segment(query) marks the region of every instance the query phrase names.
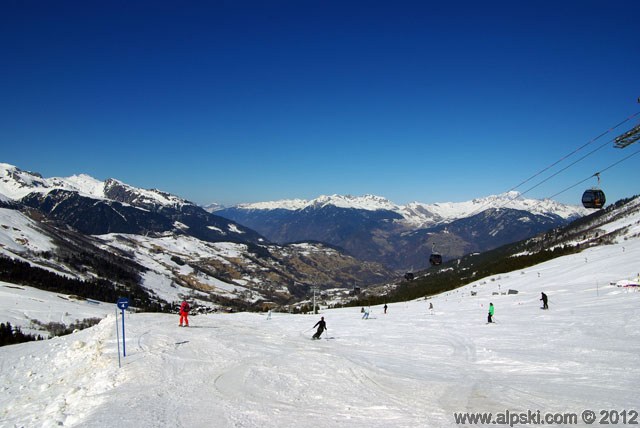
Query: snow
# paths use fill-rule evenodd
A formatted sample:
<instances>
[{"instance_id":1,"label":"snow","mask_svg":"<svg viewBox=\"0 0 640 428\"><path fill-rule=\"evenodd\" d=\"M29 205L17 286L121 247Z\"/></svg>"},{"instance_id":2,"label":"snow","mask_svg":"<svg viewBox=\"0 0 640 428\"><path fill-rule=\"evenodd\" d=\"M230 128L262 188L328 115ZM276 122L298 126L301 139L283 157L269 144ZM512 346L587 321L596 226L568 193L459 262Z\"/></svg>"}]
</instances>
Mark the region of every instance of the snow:
<instances>
[{"instance_id":1,"label":"snow","mask_svg":"<svg viewBox=\"0 0 640 428\"><path fill-rule=\"evenodd\" d=\"M509 208L523 210L542 215L555 214L565 219L576 218L590 212L581 206L565 205L549 199L542 200L526 199L519 192L511 191L498 195L494 195L469 201L427 204L418 202L413 202L406 205L398 205L381 196L371 195L356 196L346 195L322 195L312 200L294 199L236 205L236 208L248 210L269 210L280 209L293 211L330 206L348 209L355 209L371 211L384 210L393 212L402 216L400 222L412 228L424 228L470 216L491 208ZM43 178L38 174L25 171L8 164L0 163L0 198L17 200L32 192L46 193L57 188L76 192L95 199L105 199L105 190L113 185L121 186L135 196L135 205L150 203L176 207L190 203L176 196L154 189L143 189L133 187L115 179L101 181L84 174L63 178ZM229 228L230 232L241 233L232 224ZM209 205L207 210L212 213L217 209Z\"/></svg>"},{"instance_id":2,"label":"snow","mask_svg":"<svg viewBox=\"0 0 640 428\"><path fill-rule=\"evenodd\" d=\"M65 178L64 179L58 178L61 184L61 187L74 191L78 191L79 193L100 199L104 198L104 182L85 174L80 174Z\"/></svg>"},{"instance_id":3,"label":"snow","mask_svg":"<svg viewBox=\"0 0 640 428\"><path fill-rule=\"evenodd\" d=\"M236 208L247 210L270 210L279 209L292 211L331 206L372 211L385 210L397 213L404 218L400 221L414 228L428 227L477 214L484 210L492 208L510 208L528 211L536 214L547 215L551 212L565 219L586 215L590 212L582 207L562 204L552 200L539 200L523 198L518 192L511 191L500 195L494 195L463 202L454 202L427 204L418 202L413 202L406 205L398 205L380 196L370 195L358 196L324 195L312 200L295 199L245 204L238 204Z\"/></svg>"},{"instance_id":4,"label":"snow","mask_svg":"<svg viewBox=\"0 0 640 428\"><path fill-rule=\"evenodd\" d=\"M0 254L11 256L15 254L25 253L29 251L37 252L50 251L56 248L52 241L43 234L37 224L23 214L15 210L0 208Z\"/></svg>"},{"instance_id":5,"label":"snow","mask_svg":"<svg viewBox=\"0 0 640 428\"><path fill-rule=\"evenodd\" d=\"M36 320L46 324L51 322L62 323L66 325L89 318L103 318L114 311L114 305L90 300L75 298L65 294L49 292L25 286L18 286L4 282L0 282L0 299L2 303L2 317L0 321L4 323L9 322L14 326L20 326L23 333L48 336L46 332L39 329L31 320Z\"/></svg>"},{"instance_id":6,"label":"snow","mask_svg":"<svg viewBox=\"0 0 640 428\"><path fill-rule=\"evenodd\" d=\"M98 180L90 176L83 174L73 176L65 178L56 177L52 178L43 178L38 174L22 170L12 165L4 163L0 163L0 194L2 194L10 199L17 200L32 192L38 192L47 193L54 189L60 189L77 192L83 195L100 199L104 199L104 182Z\"/></svg>"},{"instance_id":7,"label":"snow","mask_svg":"<svg viewBox=\"0 0 640 428\"><path fill-rule=\"evenodd\" d=\"M109 186L117 185L122 187L127 191L136 196L135 203L142 204L147 203L158 204L165 206L179 206L188 203L184 200L175 196L156 189L144 189L131 186L117 179L109 179L106 185Z\"/></svg>"},{"instance_id":8,"label":"snow","mask_svg":"<svg viewBox=\"0 0 640 428\"><path fill-rule=\"evenodd\" d=\"M330 196L326 195L322 195L317 198L311 200L295 199L266 202L262 202L236 205L236 207L243 209L268 210L276 209L293 210L301 210L312 207L317 208L328 206L333 206L341 208L366 210L370 211L381 210L397 211L398 206L383 197L372 195L355 196L334 194Z\"/></svg>"},{"instance_id":9,"label":"snow","mask_svg":"<svg viewBox=\"0 0 640 428\"><path fill-rule=\"evenodd\" d=\"M246 245L227 242L209 243L190 236L176 236L152 237L124 234L105 234L97 237L104 242L103 249L108 250L115 248L136 254L136 261L147 269L142 275L142 286L154 292L161 299L170 302L180 300L183 296L198 293L189 288L174 284L175 275L196 278L203 287L207 287L231 298L236 297L234 293L247 291L247 287L231 284L215 278L201 276L187 263L177 263L174 258L197 259L214 259L222 263L229 264L228 258L242 258L247 249ZM200 301L200 303L208 306L205 301Z\"/></svg>"},{"instance_id":10,"label":"snow","mask_svg":"<svg viewBox=\"0 0 640 428\"><path fill-rule=\"evenodd\" d=\"M133 187L115 179L110 179L102 181L85 174L74 175L69 177L61 177L43 178L39 174L22 170L10 164L0 163L0 194L4 200L18 200L33 192L47 193L54 189L61 189L78 193L83 196L95 199L106 199L105 192L105 186L121 185L128 191L136 195L137 203L155 203L167 206L179 206L188 202L180 198L160 191L156 189L144 189Z\"/></svg>"},{"instance_id":11,"label":"snow","mask_svg":"<svg viewBox=\"0 0 640 428\"><path fill-rule=\"evenodd\" d=\"M229 231L234 232L232 233L237 233L241 234L245 233L245 232L241 230L234 224L229 224L228 227Z\"/></svg>"},{"instance_id":12,"label":"snow","mask_svg":"<svg viewBox=\"0 0 640 428\"><path fill-rule=\"evenodd\" d=\"M3 293L0 306L17 324L21 312L57 321L65 311L73 318L90 315L83 310L106 310L107 316L99 325L64 337L0 348L0 417L3 426L138 427L178 426L183 427L455 427L454 412L542 411L580 413L586 409L638 410L637 386L640 381L640 330L640 294L635 287L617 287L617 281L636 278L640 269L640 238L629 235L627 239L612 245L596 247L522 270L484 278L454 291L423 300L390 304L386 315L379 305L371 308L370 320L361 320L360 307L321 311L328 325L328 340L309 340L319 316L274 313L269 321L262 313L192 315L190 328L178 328L178 315L127 312L125 319L127 356L118 361L116 330L122 328L113 304L92 305L64 300L42 291L13 289L3 283L0 291L21 296L15 302ZM494 303L496 324L485 324L489 301ZM539 310L542 290L549 296L550 311ZM429 303L434 304L435 314L430 316ZM518 290L518 294L506 295L508 289Z\"/></svg>"}]
</instances>

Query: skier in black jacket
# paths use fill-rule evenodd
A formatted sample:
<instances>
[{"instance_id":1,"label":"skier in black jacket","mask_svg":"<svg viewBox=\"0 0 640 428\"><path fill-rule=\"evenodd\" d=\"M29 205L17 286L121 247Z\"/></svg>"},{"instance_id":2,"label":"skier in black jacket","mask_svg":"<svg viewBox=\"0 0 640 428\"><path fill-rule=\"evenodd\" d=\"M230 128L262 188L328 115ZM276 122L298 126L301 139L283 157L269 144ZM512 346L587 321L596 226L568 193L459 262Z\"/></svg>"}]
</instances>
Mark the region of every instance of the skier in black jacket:
<instances>
[{"instance_id":1,"label":"skier in black jacket","mask_svg":"<svg viewBox=\"0 0 640 428\"><path fill-rule=\"evenodd\" d=\"M316 325L318 328L316 332L312 337L314 339L320 339L321 334L325 331L323 330L328 330L326 326L326 322L324 321L324 317L321 317L321 320L317 322L314 326L315 329Z\"/></svg>"},{"instance_id":2,"label":"skier in black jacket","mask_svg":"<svg viewBox=\"0 0 640 428\"><path fill-rule=\"evenodd\" d=\"M548 299L547 295L543 292L541 294L541 298L540 300L542 301L543 305L542 309L548 309Z\"/></svg>"}]
</instances>

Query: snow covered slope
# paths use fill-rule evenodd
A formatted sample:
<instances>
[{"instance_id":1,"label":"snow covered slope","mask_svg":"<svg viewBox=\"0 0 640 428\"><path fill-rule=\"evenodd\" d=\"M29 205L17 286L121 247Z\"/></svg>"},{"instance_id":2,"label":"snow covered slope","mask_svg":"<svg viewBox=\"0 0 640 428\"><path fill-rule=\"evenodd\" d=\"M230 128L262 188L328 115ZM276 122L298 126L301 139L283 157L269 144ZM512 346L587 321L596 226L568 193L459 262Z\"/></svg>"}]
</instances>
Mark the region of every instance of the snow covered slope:
<instances>
[{"instance_id":1,"label":"snow covered slope","mask_svg":"<svg viewBox=\"0 0 640 428\"><path fill-rule=\"evenodd\" d=\"M42 192L47 192L54 189L59 189L77 192L85 196L89 196L95 198L104 198L104 182L95 179L87 175L82 174L64 178L44 178L38 173L31 172L22 170L12 165L4 163L0 163L0 193L11 199L16 200L20 199L30 193L35 191Z\"/></svg>"},{"instance_id":2,"label":"snow covered slope","mask_svg":"<svg viewBox=\"0 0 640 428\"><path fill-rule=\"evenodd\" d=\"M637 215L624 219L624 235L611 245L599 246L522 270L482 279L454 291L423 300L390 304L386 315L380 307L372 307L370 320L361 320L359 307L322 311L328 326L327 340L310 341L318 316L275 313L270 321L264 314L221 314L192 316L190 328L178 328L178 316L162 314L126 314L126 356L118 369L116 330L120 324L112 314L95 327L61 338L0 348L0 418L5 426L136 427L180 426L185 427L455 427L455 412L510 412L574 413L581 427L583 410L638 411L637 386L640 381L639 287L612 286L620 280L637 281L640 269L640 219ZM495 324L485 324L488 303L496 305ZM540 310L540 292L548 294L550 311ZM52 307L65 302L54 297L49 303ZM0 300L3 312L9 310L6 298ZM427 307L432 302L435 312L432 316Z\"/></svg>"},{"instance_id":3,"label":"snow covered slope","mask_svg":"<svg viewBox=\"0 0 640 428\"><path fill-rule=\"evenodd\" d=\"M0 163L0 193L9 199L18 200L32 192L47 193L55 189L76 192L82 196L98 199L110 199L131 204L137 206L153 205L170 206L178 206L190 203L185 200L157 189L142 189L130 186L116 179L109 179L101 181L85 174L62 177L44 178L38 173L26 171L6 163Z\"/></svg>"},{"instance_id":4,"label":"snow covered slope","mask_svg":"<svg viewBox=\"0 0 640 428\"><path fill-rule=\"evenodd\" d=\"M25 286L18 286L0 281L0 299L3 303L2 308L2 317L0 321L4 323L8 322L15 327L21 327L21 332L46 337L49 335L37 324L59 323L67 326L89 318L104 318L115 310L113 305L92 300L82 299L65 294L48 292Z\"/></svg>"}]
</instances>

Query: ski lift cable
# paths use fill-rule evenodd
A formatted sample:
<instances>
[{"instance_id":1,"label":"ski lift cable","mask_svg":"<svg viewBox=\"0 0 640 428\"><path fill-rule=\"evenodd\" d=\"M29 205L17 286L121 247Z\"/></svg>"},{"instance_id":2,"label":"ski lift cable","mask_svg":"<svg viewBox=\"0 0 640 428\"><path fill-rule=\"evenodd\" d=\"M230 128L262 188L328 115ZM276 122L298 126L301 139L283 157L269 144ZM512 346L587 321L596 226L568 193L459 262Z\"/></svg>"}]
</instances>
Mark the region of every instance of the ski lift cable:
<instances>
[{"instance_id":1,"label":"ski lift cable","mask_svg":"<svg viewBox=\"0 0 640 428\"><path fill-rule=\"evenodd\" d=\"M612 140L606 142L597 148L586 154L565 167L528 189L520 194L519 197L527 193L548 181L566 170L584 159L596 152L607 146ZM506 202L505 204L512 201L516 199L517 197Z\"/></svg>"},{"instance_id":2,"label":"ski lift cable","mask_svg":"<svg viewBox=\"0 0 640 428\"><path fill-rule=\"evenodd\" d=\"M604 136L610 133L616 129L640 115L640 111L638 111L607 130L603 132L589 141L533 175L507 191L506 193L513 191L542 174L586 147L592 144ZM608 141L591 152L552 175L543 181L501 204L498 208L501 208L521 196L529 192L565 170L599 150L615 140L615 138ZM469 217L477 214L482 211L492 203L487 202L469 214Z\"/></svg>"},{"instance_id":3,"label":"ski lift cable","mask_svg":"<svg viewBox=\"0 0 640 428\"><path fill-rule=\"evenodd\" d=\"M597 172L590 176L561 191L549 197L549 199L553 198L573 188L578 186L594 177L594 176L598 177L601 173L610 169L625 161L634 156L640 153L640 149L635 152L620 160Z\"/></svg>"},{"instance_id":4,"label":"ski lift cable","mask_svg":"<svg viewBox=\"0 0 640 428\"><path fill-rule=\"evenodd\" d=\"M530 181L534 178L540 175L566 159L572 156L581 150L595 142L601 138L634 118L640 114L640 111L633 114L613 127L603 132L599 135L583 145L571 152L561 158L555 162L536 173L519 184L513 187L506 192L507 193L516 189L520 187Z\"/></svg>"}]
</instances>

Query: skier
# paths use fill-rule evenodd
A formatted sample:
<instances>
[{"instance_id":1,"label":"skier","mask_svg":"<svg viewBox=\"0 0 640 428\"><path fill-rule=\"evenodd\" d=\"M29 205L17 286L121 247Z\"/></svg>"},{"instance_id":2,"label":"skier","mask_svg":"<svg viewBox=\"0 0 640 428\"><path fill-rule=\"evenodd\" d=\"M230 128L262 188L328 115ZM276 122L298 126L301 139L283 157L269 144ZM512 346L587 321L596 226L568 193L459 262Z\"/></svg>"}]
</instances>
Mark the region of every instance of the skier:
<instances>
[{"instance_id":1,"label":"skier","mask_svg":"<svg viewBox=\"0 0 640 428\"><path fill-rule=\"evenodd\" d=\"M430 314L433 315L434 313L434 308L432 302L430 302L429 305Z\"/></svg>"},{"instance_id":2,"label":"skier","mask_svg":"<svg viewBox=\"0 0 640 428\"><path fill-rule=\"evenodd\" d=\"M368 319L369 317L369 309L367 309L369 308L365 309L364 314L363 313L362 319Z\"/></svg>"},{"instance_id":3,"label":"skier","mask_svg":"<svg viewBox=\"0 0 640 428\"><path fill-rule=\"evenodd\" d=\"M547 295L543 292L541 294L541 299L539 299L543 302L543 306L542 309L548 309L548 299Z\"/></svg>"},{"instance_id":4,"label":"skier","mask_svg":"<svg viewBox=\"0 0 640 428\"><path fill-rule=\"evenodd\" d=\"M384 314L388 313L387 312L387 309L388 307L386 303L383 308L384 308Z\"/></svg>"},{"instance_id":5,"label":"skier","mask_svg":"<svg viewBox=\"0 0 640 428\"><path fill-rule=\"evenodd\" d=\"M312 339L320 339L321 334L325 331L323 330L329 330L326 326L326 322L324 321L324 317L321 317L321 320L316 323L313 328L318 327L317 331L316 332L312 337Z\"/></svg>"},{"instance_id":6,"label":"skier","mask_svg":"<svg viewBox=\"0 0 640 428\"><path fill-rule=\"evenodd\" d=\"M182 327L184 321L185 325L183 326L187 327L189 326L188 315L188 314L190 310L190 306L186 300L181 303L180 310L180 317L179 326Z\"/></svg>"},{"instance_id":7,"label":"skier","mask_svg":"<svg viewBox=\"0 0 640 428\"><path fill-rule=\"evenodd\" d=\"M493 318L494 312L494 308L493 303L490 303L489 307L488 318L488 323L493 323L492 316Z\"/></svg>"}]
</instances>

